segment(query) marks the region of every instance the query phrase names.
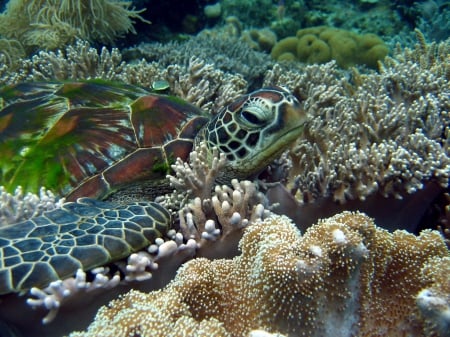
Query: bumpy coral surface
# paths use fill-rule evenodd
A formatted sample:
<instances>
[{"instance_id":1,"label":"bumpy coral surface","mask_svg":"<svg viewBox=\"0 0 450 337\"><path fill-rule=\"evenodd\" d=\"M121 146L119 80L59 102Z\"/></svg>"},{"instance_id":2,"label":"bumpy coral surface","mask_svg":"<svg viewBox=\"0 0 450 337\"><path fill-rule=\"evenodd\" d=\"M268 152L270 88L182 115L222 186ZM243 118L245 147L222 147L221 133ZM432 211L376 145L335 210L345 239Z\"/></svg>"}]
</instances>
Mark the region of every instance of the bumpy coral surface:
<instances>
[{"instance_id":1,"label":"bumpy coral surface","mask_svg":"<svg viewBox=\"0 0 450 337\"><path fill-rule=\"evenodd\" d=\"M422 336L426 333L433 336L445 335L445 331L438 329L448 323L449 294L447 285L450 254L438 232L425 231L418 237L403 231L397 231L392 234L375 226L372 220L363 214L345 212L318 223L301 236L296 227L286 217L272 217L248 227L240 243L241 255L231 260L209 260L201 258L189 262L180 269L176 279L163 290L147 294L133 291L103 307L87 331L71 334L78 337L85 336L245 336L257 333L280 333L291 336Z\"/></svg>"},{"instance_id":2,"label":"bumpy coral surface","mask_svg":"<svg viewBox=\"0 0 450 337\"><path fill-rule=\"evenodd\" d=\"M279 41L273 48L271 54L273 58L279 61L286 60L296 60L310 64L315 63L324 63L335 60L340 67L347 68L356 64L364 64L373 68L377 68L377 62L383 59L387 55L389 50L382 40L374 34L370 34L360 35L350 31L323 26L319 26L298 30L296 36L292 37L288 37Z\"/></svg>"}]
</instances>

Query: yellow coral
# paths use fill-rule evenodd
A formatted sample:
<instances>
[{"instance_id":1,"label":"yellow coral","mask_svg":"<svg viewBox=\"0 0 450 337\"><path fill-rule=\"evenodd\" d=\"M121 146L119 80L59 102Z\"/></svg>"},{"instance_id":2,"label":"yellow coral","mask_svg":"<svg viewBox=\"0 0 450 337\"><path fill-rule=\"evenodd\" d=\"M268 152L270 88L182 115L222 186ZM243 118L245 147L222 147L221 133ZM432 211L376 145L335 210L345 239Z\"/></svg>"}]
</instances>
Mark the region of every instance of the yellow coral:
<instances>
[{"instance_id":1,"label":"yellow coral","mask_svg":"<svg viewBox=\"0 0 450 337\"><path fill-rule=\"evenodd\" d=\"M298 41L297 48L296 50L298 59L302 62L311 63L324 63L330 61L332 56L330 48L326 42L317 38L317 37L311 34L306 34L301 37Z\"/></svg>"},{"instance_id":2,"label":"yellow coral","mask_svg":"<svg viewBox=\"0 0 450 337\"><path fill-rule=\"evenodd\" d=\"M251 29L243 32L242 39L250 45L252 49L265 51L270 52L277 40L275 33L271 30L267 28L261 29Z\"/></svg>"},{"instance_id":3,"label":"yellow coral","mask_svg":"<svg viewBox=\"0 0 450 337\"><path fill-rule=\"evenodd\" d=\"M287 37L277 42L273 48L272 49L271 54L272 58L277 59L278 61L279 56L285 53L289 53L296 54L297 50L298 39L295 37Z\"/></svg>"},{"instance_id":4,"label":"yellow coral","mask_svg":"<svg viewBox=\"0 0 450 337\"><path fill-rule=\"evenodd\" d=\"M423 336L425 330L429 334L438 336L439 332L431 322L435 316L421 316L414 299L418 292L431 284L449 281L437 268L449 270L450 254L438 232L425 231L418 237L401 230L392 234L375 226L372 220L363 214L345 212L318 223L301 236L296 227L285 217L275 216L247 228L240 244L242 255L230 260L209 260L201 258L189 262L181 268L175 280L163 290L146 294L133 291L101 309L86 333L74 333L72 337L129 335L140 336L161 336L170 332L174 337L206 325L207 333L197 332L196 336L247 336L252 330L261 329L271 333L281 333L291 336ZM439 288L444 299L449 297L448 286Z\"/></svg>"},{"instance_id":5,"label":"yellow coral","mask_svg":"<svg viewBox=\"0 0 450 337\"><path fill-rule=\"evenodd\" d=\"M374 34L359 35L355 33L341 29L334 28L323 26L319 26L299 30L295 37L288 37L279 41L272 49L271 56L278 61L285 59L284 54L289 53L296 55L298 61L309 63L324 63L334 59L340 67L347 68L356 64L364 64L372 68L376 68L378 61L383 59L388 53L388 48L379 37Z\"/></svg>"}]
</instances>

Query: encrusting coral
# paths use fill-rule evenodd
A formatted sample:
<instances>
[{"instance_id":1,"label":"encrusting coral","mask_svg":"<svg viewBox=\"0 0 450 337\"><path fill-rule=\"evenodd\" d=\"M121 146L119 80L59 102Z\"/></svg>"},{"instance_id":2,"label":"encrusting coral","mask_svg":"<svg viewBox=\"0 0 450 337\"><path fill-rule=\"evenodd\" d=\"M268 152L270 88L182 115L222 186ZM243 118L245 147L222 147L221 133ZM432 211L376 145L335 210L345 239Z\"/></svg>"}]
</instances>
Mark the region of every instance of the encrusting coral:
<instances>
[{"instance_id":1,"label":"encrusting coral","mask_svg":"<svg viewBox=\"0 0 450 337\"><path fill-rule=\"evenodd\" d=\"M426 230L417 237L404 231L388 232L375 226L372 220L361 213L345 212L315 224L302 236L287 217L275 216L248 226L240 243L241 255L230 260L209 260L201 258L186 263L179 271L174 281L162 290L146 294L136 291L132 291L99 310L95 320L85 333L72 333L71 337L94 336L181 336L190 331L195 336L246 336L256 329L293 336L422 336L446 336L450 322L448 315L450 309L448 281L448 271L450 267L450 254L438 232Z\"/></svg>"}]
</instances>

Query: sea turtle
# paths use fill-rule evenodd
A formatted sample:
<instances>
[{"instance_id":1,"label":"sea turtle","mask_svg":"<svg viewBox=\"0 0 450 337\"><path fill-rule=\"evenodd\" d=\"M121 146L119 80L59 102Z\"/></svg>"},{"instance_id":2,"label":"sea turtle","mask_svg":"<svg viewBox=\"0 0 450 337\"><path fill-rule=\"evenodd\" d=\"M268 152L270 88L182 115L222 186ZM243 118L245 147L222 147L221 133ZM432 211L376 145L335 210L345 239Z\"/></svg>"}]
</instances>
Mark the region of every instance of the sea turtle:
<instances>
[{"instance_id":1,"label":"sea turtle","mask_svg":"<svg viewBox=\"0 0 450 337\"><path fill-rule=\"evenodd\" d=\"M91 81L59 83L23 83L4 87L0 92L0 184L11 190L20 185L27 191L35 192L42 185L65 196L69 202L60 208L24 222L0 228L0 294L25 290L33 286L45 286L51 281L72 276L78 268L89 269L128 256L132 252L143 248L167 230L170 216L168 211L157 203L144 200L165 192L168 185L165 178L173 161L178 157L186 160L193 147L204 141L212 157L212 149L217 148L228 158L224 179L251 177L261 171L300 135L305 122L305 115L298 100L286 89L279 87L264 88L241 97L211 117L179 98L153 93L139 87L95 80ZM129 201L120 204L103 201L112 198Z\"/></svg>"}]
</instances>

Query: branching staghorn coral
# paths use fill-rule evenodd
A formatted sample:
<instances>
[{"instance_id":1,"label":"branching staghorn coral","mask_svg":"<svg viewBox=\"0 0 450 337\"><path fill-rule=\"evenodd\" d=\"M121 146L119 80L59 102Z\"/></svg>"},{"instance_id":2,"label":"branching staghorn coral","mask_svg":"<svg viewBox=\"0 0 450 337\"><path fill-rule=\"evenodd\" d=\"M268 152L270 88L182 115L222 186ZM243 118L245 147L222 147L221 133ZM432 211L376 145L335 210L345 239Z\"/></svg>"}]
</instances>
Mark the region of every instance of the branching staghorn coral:
<instances>
[{"instance_id":1,"label":"branching staghorn coral","mask_svg":"<svg viewBox=\"0 0 450 337\"><path fill-rule=\"evenodd\" d=\"M286 72L277 66L267 73L265 84L284 84L291 88L304 102L305 109L310 116L310 122L304 134L292 151L293 165L290 178L292 191L300 202L306 202L329 196L340 202L355 199L363 199L377 191L386 196L395 196L400 198L403 193L413 193L422 187L424 182L435 178L442 186L447 187L450 172L449 145L450 105L450 83L448 77L449 59L444 56L448 48L448 40L433 48L438 54L426 50L422 52L421 63L409 60L410 51L406 51L396 59L391 59L376 73L361 74L354 70L350 81L331 63L320 66L305 67L303 73L292 71Z\"/></svg>"},{"instance_id":2,"label":"branching staghorn coral","mask_svg":"<svg viewBox=\"0 0 450 337\"><path fill-rule=\"evenodd\" d=\"M8 225L26 220L32 217L37 216L45 212L59 207L65 201L64 198L58 199L51 191L41 188L39 195L28 193L24 194L20 187L16 188L14 194L6 192L3 186L0 186L0 226Z\"/></svg>"},{"instance_id":3,"label":"branching staghorn coral","mask_svg":"<svg viewBox=\"0 0 450 337\"><path fill-rule=\"evenodd\" d=\"M302 98L312 117L316 116L317 120L312 119L312 125L308 130L307 139L314 141L319 149L310 151L310 144L301 140L292 156L293 162L292 174L304 177L295 183L293 187L301 189L301 181L312 182L312 193L304 189L300 193L303 200L334 193L339 197L349 191L361 199L370 192L370 182L378 172L385 174L382 179L392 178L394 182L389 186L382 185L384 191L398 196L398 187L402 192L406 187L419 188L422 179L433 177L423 173L423 168L436 173L435 177L444 179L448 175L447 156L439 157L443 147L448 155L448 129L444 131L445 139L440 134L442 119L448 126L448 114L435 114L449 104L444 92L449 89L447 82L442 82L444 72L435 69L443 69L436 61L430 69L414 66L415 61L396 61L392 65L388 65L382 74L362 75L354 72L352 81L346 80L343 76L332 64L306 68L303 74L293 71L276 74L279 68L275 68L267 77L266 83L286 84L295 89L298 97ZM54 66L45 68L46 60L53 60L59 64L57 68L63 79L71 78L68 74L81 74L79 78L84 76L109 79L149 86L156 79L164 79L165 71L156 63L142 61L132 64L123 64L117 51L117 57L105 49L100 55L86 44L80 56L75 53L72 59L66 63L68 59L67 54L49 53L39 55L34 63L22 73L15 74L15 78L28 76L33 73L29 80L51 79ZM204 239L202 254L212 247L211 242L215 239L221 243L221 239L216 236L223 223L236 224L231 218L245 196L255 196L255 189L250 182L234 182L231 187L220 187L212 193L217 193L217 202L210 202L209 209L205 211L203 202L196 202L194 198L186 203L181 218L192 217L195 226L182 225L189 228L185 233L194 237ZM191 66L173 66L171 75L174 84L179 83L180 95L188 94L195 101L209 104L210 98L219 99L230 80L223 73L217 72L206 63L200 60L192 59ZM171 240L156 243L147 251L142 252L128 259L129 273L125 275L131 280L145 279L153 272L158 256L170 256L166 262L177 261L172 254L177 254L184 241L176 238L177 232ZM385 153L377 147L365 157L361 155L372 148L354 146L341 142L346 137L337 137L343 129L346 136L356 129L356 133L362 141L361 146L393 135L398 138L387 144ZM365 115L360 112L373 112L375 108L384 108L382 97L400 99L393 102L392 119L384 117L382 113ZM201 82L204 77L212 81L211 91L189 90L189 86ZM382 164L389 158L394 158L399 167L391 176L386 175L386 169ZM425 161L416 163L414 175L407 175L409 162L424 157ZM404 143L396 144L396 140L403 143L412 129L414 138L410 138L409 148L403 149ZM414 100L412 104L405 106L399 103L405 96ZM416 88L425 88L430 94L421 99L417 99L422 91ZM359 105L367 92L371 94L368 104ZM197 224L195 219L215 220L214 226L201 221ZM352 186L354 174L364 185ZM404 83L403 76L414 85L404 87L397 85ZM330 130L337 149L332 148L333 143L327 137ZM225 216L220 221L214 203ZM344 119L348 112L355 112L350 121ZM367 161L359 160L358 166L354 166L354 159L360 156ZM416 108L420 111L411 117L407 112ZM192 70L191 75L200 74L192 79L183 76ZM193 320L186 319L179 322L184 327ZM246 209L247 215L241 215L241 219L253 219ZM379 167L370 166L371 160L381 163ZM212 318L207 324L213 325L219 321ZM434 297L425 292L424 301ZM415 131L414 126L420 125L424 130ZM235 229L234 233L240 233L240 223ZM398 91L402 94L392 97L388 96ZM323 150L329 148L335 150L335 154ZM234 203L236 195L240 194L240 201ZM385 88L391 88L389 95L385 93ZM198 94L210 97L206 101ZM312 163L302 161L314 158ZM430 136L434 145L429 147ZM348 153L347 157L341 157L341 153ZM222 82L219 86L215 86L215 81ZM263 201L256 198L256 205ZM306 156L299 159L299 153ZM41 78L41 73L48 77ZM359 101L351 102L357 97ZM228 86L233 91L233 85ZM205 85L201 87L210 90ZM379 189L376 185L373 191ZM253 214L263 214L258 211ZM161 263L161 268L167 264ZM439 147L441 143L447 145ZM362 197L356 194L363 193ZM430 315L435 311L430 310ZM433 78L438 80L434 83Z\"/></svg>"},{"instance_id":4,"label":"branching staghorn coral","mask_svg":"<svg viewBox=\"0 0 450 337\"><path fill-rule=\"evenodd\" d=\"M114 81L125 81L127 69L126 63L122 61L122 56L119 50L113 47L110 52L105 46L99 52L86 41L78 40L73 44L56 51L41 51L30 58L24 58L17 61L17 66L11 69L4 66L1 73L1 85L32 81L79 80L95 78ZM148 65L144 70L153 76L161 70L156 66L151 70L152 65Z\"/></svg>"},{"instance_id":5,"label":"branching staghorn coral","mask_svg":"<svg viewBox=\"0 0 450 337\"><path fill-rule=\"evenodd\" d=\"M179 271L175 280L162 290L146 294L132 291L99 310L96 318L86 332L71 333L72 337L107 335L164 336L169 330L174 337L204 325L210 326L217 336L252 336L257 333L277 333L293 336L419 336L445 336L448 330L441 330L449 323L449 289L446 283L450 266L450 255L439 233L425 230L419 237L400 231L390 233L375 226L372 220L361 213L345 212L321 221L301 236L296 227L285 217L275 216L247 227L240 243L242 255L230 260L209 260L201 258L186 263ZM199 332L198 336L207 336Z\"/></svg>"},{"instance_id":6,"label":"branching staghorn coral","mask_svg":"<svg viewBox=\"0 0 450 337\"><path fill-rule=\"evenodd\" d=\"M247 83L242 76L228 74L215 68L213 64L207 64L202 60L195 57L191 57L187 67L179 65L172 65L168 66L164 76L170 84L171 92L177 96L182 98L205 110L209 110L216 111L223 106L245 92Z\"/></svg>"},{"instance_id":7,"label":"branching staghorn coral","mask_svg":"<svg viewBox=\"0 0 450 337\"><path fill-rule=\"evenodd\" d=\"M413 49L409 48L402 48L400 44L396 44L396 49L393 57L387 57L384 62L390 66L392 66L396 63L401 62L412 62L418 64L420 68L431 72L437 76L446 78L448 81L450 78L450 65L448 60L448 56L450 52L450 44L448 40L440 42L434 42L427 43L424 36L420 30L415 29L415 33L417 42Z\"/></svg>"},{"instance_id":8,"label":"branching staghorn coral","mask_svg":"<svg viewBox=\"0 0 450 337\"><path fill-rule=\"evenodd\" d=\"M103 267L94 269L90 275L94 275L92 281L87 281L86 277L86 273L79 269L74 277L63 280L59 280L52 282L44 289L32 288L29 293L36 298L27 298L27 304L34 309L41 307L49 311L46 316L42 319L42 324L47 324L54 320L61 306L67 301L73 300L75 296L88 296L87 294L99 289L104 290L116 287L120 283L120 278L118 274L111 277L107 275L108 269Z\"/></svg>"},{"instance_id":9,"label":"branching staghorn coral","mask_svg":"<svg viewBox=\"0 0 450 337\"><path fill-rule=\"evenodd\" d=\"M198 149L190 154L190 163L183 163L179 158L173 166L176 176L167 176L175 190L172 194L160 199L165 206L171 208L175 214L179 214L179 224L175 223L173 228L163 237L159 237L146 248L130 255L125 259L111 263L107 266L87 271L93 281L88 283L85 272L79 269L75 276L53 282L43 289L33 287L30 292L31 297L27 299L27 304L33 308L39 308L48 311L41 321L45 324L52 322L60 309L80 297L85 296L92 298L108 291L120 284L125 287L132 284L145 287L146 281L152 289L150 278L155 277L161 279L169 278L182 263L196 256L222 257L236 254L238 241L244 228L250 223L268 216L268 211L263 207L264 198L253 183L246 181L240 182L233 180L231 186L215 186L217 180L221 175L221 170L226 163L225 157L214 151L212 159L207 157L208 151L202 143Z\"/></svg>"}]
</instances>

